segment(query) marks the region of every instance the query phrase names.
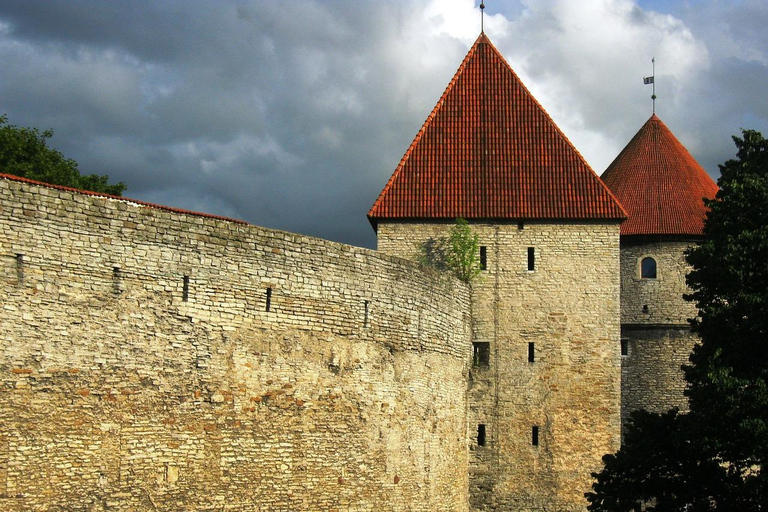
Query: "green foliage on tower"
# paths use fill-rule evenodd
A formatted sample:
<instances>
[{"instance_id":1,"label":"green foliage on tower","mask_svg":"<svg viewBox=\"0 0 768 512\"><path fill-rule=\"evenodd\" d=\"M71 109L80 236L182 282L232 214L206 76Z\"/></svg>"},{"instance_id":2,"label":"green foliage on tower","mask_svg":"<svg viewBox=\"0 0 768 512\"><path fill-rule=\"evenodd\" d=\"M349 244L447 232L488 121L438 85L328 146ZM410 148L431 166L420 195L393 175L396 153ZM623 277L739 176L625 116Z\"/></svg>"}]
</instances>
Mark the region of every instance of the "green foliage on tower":
<instances>
[{"instance_id":1,"label":"green foliage on tower","mask_svg":"<svg viewBox=\"0 0 768 512\"><path fill-rule=\"evenodd\" d=\"M479 248L479 236L473 232L467 220L459 217L452 227L448 237L435 240L430 240L421 247L421 262L439 269L452 271L461 281L471 283L477 279L482 270L480 265Z\"/></svg>"},{"instance_id":2,"label":"green foliage on tower","mask_svg":"<svg viewBox=\"0 0 768 512\"><path fill-rule=\"evenodd\" d=\"M614 455L605 455L605 469L594 475L593 492L586 494L591 511L630 511L643 502L646 510L665 511L768 510L768 476L765 472L768 461L768 141L757 131L743 130L742 138L734 137L738 157L720 166L719 191L715 199L707 202L710 209L705 226L706 241L688 251L687 260L693 268L686 281L693 292L687 298L695 302L699 312L692 326L701 339L684 368L690 412L682 415L674 411L659 415L640 411L632 415L622 449Z\"/></svg>"},{"instance_id":3,"label":"green foliage on tower","mask_svg":"<svg viewBox=\"0 0 768 512\"><path fill-rule=\"evenodd\" d=\"M0 118L0 173L9 174L47 183L119 196L126 188L125 183L109 184L107 175L82 175L75 161L63 156L58 150L48 147L47 142L54 134L51 129L41 132L36 128L20 127L8 124L7 116L3 114Z\"/></svg>"},{"instance_id":4,"label":"green foliage on tower","mask_svg":"<svg viewBox=\"0 0 768 512\"><path fill-rule=\"evenodd\" d=\"M473 282L481 272L479 256L479 238L477 234L473 233L466 219L458 218L451 230L448 240L448 250L446 254L448 267L453 271L460 280L469 283Z\"/></svg>"}]
</instances>

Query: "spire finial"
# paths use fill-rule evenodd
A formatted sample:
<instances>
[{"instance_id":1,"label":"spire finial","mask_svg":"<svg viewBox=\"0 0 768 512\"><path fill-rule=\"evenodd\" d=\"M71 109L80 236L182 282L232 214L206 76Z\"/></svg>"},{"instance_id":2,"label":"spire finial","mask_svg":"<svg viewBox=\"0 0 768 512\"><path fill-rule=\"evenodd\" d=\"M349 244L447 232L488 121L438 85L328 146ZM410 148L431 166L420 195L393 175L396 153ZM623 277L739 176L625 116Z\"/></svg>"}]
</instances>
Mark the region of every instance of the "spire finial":
<instances>
[{"instance_id":1,"label":"spire finial","mask_svg":"<svg viewBox=\"0 0 768 512\"><path fill-rule=\"evenodd\" d=\"M657 97L655 93L655 56L652 59L652 64L653 68L652 75L648 77L644 77L644 85L652 84L653 88L652 96L651 96L653 104L653 113L655 116L655 101Z\"/></svg>"},{"instance_id":2,"label":"spire finial","mask_svg":"<svg viewBox=\"0 0 768 512\"><path fill-rule=\"evenodd\" d=\"M481 0L480 7L479 5L481 12L481 34L484 33L484 11L485 7L484 2L485 1Z\"/></svg>"}]
</instances>

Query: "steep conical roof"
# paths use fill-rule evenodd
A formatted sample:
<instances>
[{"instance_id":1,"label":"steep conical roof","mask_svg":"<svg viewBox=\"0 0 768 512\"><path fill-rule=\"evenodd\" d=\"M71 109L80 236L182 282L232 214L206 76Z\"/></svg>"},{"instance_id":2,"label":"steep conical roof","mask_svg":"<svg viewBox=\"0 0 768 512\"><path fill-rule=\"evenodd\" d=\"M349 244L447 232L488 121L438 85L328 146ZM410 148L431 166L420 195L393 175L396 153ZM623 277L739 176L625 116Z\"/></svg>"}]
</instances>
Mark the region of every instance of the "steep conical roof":
<instances>
[{"instance_id":1,"label":"steep conical roof","mask_svg":"<svg viewBox=\"0 0 768 512\"><path fill-rule=\"evenodd\" d=\"M526 88L505 60L485 35L481 33L368 214L373 224L381 219L451 219L459 217L481 219L623 219L626 215L618 202Z\"/></svg>"},{"instance_id":2,"label":"steep conical roof","mask_svg":"<svg viewBox=\"0 0 768 512\"><path fill-rule=\"evenodd\" d=\"M621 227L621 235L702 235L706 210L702 198L713 198L718 190L717 185L659 118L654 114L643 126L602 175L602 179L620 201L629 215L628 219Z\"/></svg>"}]
</instances>

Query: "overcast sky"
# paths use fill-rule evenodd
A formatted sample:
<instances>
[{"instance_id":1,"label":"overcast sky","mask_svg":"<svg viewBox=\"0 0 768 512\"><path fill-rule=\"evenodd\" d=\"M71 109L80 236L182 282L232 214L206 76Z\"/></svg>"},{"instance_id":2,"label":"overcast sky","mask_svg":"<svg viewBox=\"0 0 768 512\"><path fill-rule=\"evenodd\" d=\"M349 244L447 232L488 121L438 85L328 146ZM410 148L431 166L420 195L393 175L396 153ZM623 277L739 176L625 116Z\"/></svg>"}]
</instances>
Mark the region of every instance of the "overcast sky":
<instances>
[{"instance_id":1,"label":"overcast sky","mask_svg":"<svg viewBox=\"0 0 768 512\"><path fill-rule=\"evenodd\" d=\"M13 124L54 130L53 146L78 162L83 173L105 174L128 185L126 197L247 220L251 223L374 248L376 237L365 216L480 31L479 0L144 0L3 0L0 5L0 108ZM657 114L714 178L719 164L736 154L730 137L746 127L768 132L768 2L763 0L487 0L485 32L536 97L599 175L651 115L651 86L643 86L643 77L651 74L651 57L656 57Z\"/></svg>"}]
</instances>

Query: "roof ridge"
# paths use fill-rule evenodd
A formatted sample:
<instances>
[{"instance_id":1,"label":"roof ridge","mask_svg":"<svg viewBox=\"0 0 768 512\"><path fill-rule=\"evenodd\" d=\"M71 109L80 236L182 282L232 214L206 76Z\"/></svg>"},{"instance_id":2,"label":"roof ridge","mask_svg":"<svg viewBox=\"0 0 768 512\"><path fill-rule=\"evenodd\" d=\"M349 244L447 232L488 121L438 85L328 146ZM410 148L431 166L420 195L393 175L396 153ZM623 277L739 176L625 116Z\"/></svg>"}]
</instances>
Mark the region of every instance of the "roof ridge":
<instances>
[{"instance_id":1,"label":"roof ridge","mask_svg":"<svg viewBox=\"0 0 768 512\"><path fill-rule=\"evenodd\" d=\"M455 72L442 94L422 125L411 143L400 160L395 170L387 182L369 211L373 211L384 197L391 185L397 178L413 150L418 144L427 128L439 110L443 105L445 99L456 83L462 72L465 68L471 57L476 51L482 39L489 42L487 36L482 32L475 41Z\"/></svg>"},{"instance_id":2,"label":"roof ridge","mask_svg":"<svg viewBox=\"0 0 768 512\"><path fill-rule=\"evenodd\" d=\"M627 215L617 198L608 188L485 34L481 33L467 53L442 94L412 141L368 213L368 218L375 227L378 218L453 218L460 216L471 218L537 218L566 219L581 218L624 219Z\"/></svg>"},{"instance_id":3,"label":"roof ridge","mask_svg":"<svg viewBox=\"0 0 768 512\"><path fill-rule=\"evenodd\" d=\"M603 180L621 202L630 216L621 228L621 235L702 235L704 221L707 209L701 197L712 199L718 190L717 185L668 127L654 113L642 126L603 173Z\"/></svg>"},{"instance_id":4,"label":"roof ridge","mask_svg":"<svg viewBox=\"0 0 768 512\"><path fill-rule=\"evenodd\" d=\"M582 161L599 180L599 175L595 172L581 153L557 124L546 109L531 92L514 69L509 63L503 55L484 34L481 35L485 38L487 43L498 56L506 64L521 86L530 97L533 102L537 105L546 116L557 131L573 149Z\"/></svg>"}]
</instances>

